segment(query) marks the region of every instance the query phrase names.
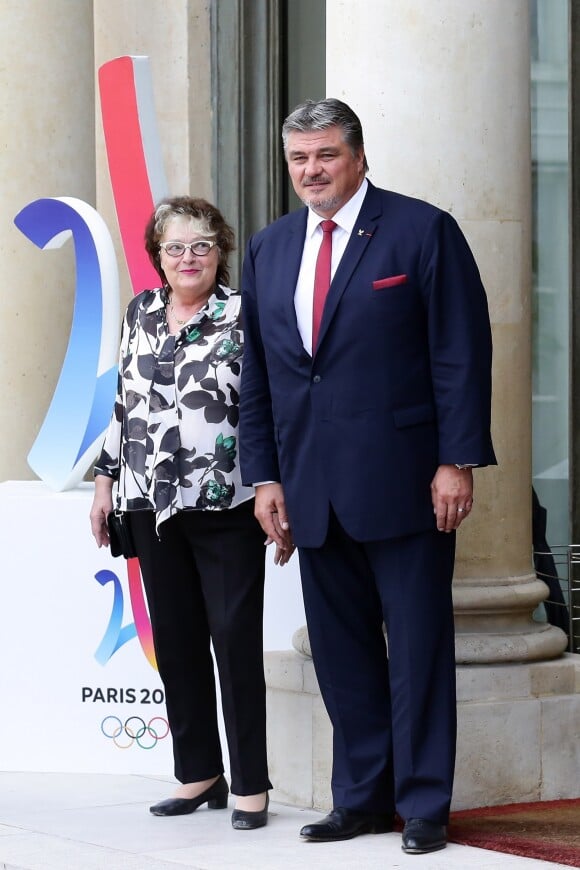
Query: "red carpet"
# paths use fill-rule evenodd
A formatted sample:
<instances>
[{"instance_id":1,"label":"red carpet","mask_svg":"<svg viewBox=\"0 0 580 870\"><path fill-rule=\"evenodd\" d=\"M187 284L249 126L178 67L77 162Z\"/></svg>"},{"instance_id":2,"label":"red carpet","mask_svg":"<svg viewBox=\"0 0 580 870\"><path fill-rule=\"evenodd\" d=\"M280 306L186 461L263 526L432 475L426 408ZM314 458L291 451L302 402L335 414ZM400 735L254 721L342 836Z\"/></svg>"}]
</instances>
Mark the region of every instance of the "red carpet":
<instances>
[{"instance_id":1,"label":"red carpet","mask_svg":"<svg viewBox=\"0 0 580 870\"><path fill-rule=\"evenodd\" d=\"M580 799L508 805L455 812L451 814L449 829L449 840L453 842L491 850L580 868Z\"/></svg>"}]
</instances>

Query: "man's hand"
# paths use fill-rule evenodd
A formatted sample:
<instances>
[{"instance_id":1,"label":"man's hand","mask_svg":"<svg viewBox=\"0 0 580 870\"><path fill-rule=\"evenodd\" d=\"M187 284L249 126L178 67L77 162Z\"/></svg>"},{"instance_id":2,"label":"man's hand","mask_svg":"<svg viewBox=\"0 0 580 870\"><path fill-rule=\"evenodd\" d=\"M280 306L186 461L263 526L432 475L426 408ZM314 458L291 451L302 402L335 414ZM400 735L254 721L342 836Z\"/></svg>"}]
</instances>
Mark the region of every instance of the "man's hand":
<instances>
[{"instance_id":1,"label":"man's hand","mask_svg":"<svg viewBox=\"0 0 580 870\"><path fill-rule=\"evenodd\" d=\"M291 537L290 528L286 511L282 487L280 483L269 483L260 485L255 488L255 515L267 537L265 545L275 542L276 546L275 563L283 565L288 561L294 549Z\"/></svg>"},{"instance_id":2,"label":"man's hand","mask_svg":"<svg viewBox=\"0 0 580 870\"><path fill-rule=\"evenodd\" d=\"M276 546L274 557L274 564L281 567L288 563L295 549L295 547L292 543L289 548L284 549L277 545ZM267 538L264 545L268 546L272 541L270 538Z\"/></svg>"},{"instance_id":3,"label":"man's hand","mask_svg":"<svg viewBox=\"0 0 580 870\"><path fill-rule=\"evenodd\" d=\"M431 491L433 507L436 516L437 530L445 532L450 532L458 528L463 520L469 515L473 504L473 475L472 468L459 469L454 465L440 465L431 484Z\"/></svg>"}]
</instances>

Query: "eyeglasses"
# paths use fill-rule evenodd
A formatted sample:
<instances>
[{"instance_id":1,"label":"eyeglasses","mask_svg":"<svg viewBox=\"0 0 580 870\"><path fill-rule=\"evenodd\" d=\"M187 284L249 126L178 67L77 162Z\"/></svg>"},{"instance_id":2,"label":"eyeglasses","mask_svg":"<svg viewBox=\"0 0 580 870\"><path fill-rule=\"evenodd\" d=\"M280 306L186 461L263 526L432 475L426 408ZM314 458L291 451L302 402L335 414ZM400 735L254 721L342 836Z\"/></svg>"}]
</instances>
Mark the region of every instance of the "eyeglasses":
<instances>
[{"instance_id":1,"label":"eyeglasses","mask_svg":"<svg viewBox=\"0 0 580 870\"><path fill-rule=\"evenodd\" d=\"M161 243L158 246L165 251L167 255L177 258L184 255L186 249L190 249L193 254L197 256L206 256L215 245L217 245L217 241L213 240L199 240L189 244L176 241L172 241Z\"/></svg>"}]
</instances>

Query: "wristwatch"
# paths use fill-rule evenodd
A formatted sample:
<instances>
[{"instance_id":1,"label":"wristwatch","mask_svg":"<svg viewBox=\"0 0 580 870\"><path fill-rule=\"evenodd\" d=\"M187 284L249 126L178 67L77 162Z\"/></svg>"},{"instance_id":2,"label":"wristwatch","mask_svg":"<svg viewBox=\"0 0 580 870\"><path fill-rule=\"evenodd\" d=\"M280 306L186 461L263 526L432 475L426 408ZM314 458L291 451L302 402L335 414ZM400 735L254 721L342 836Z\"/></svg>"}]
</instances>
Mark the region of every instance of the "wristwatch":
<instances>
[{"instance_id":1,"label":"wristwatch","mask_svg":"<svg viewBox=\"0 0 580 870\"><path fill-rule=\"evenodd\" d=\"M460 470L464 470L464 469L476 467L475 465L470 463L462 464L455 463L455 467Z\"/></svg>"}]
</instances>

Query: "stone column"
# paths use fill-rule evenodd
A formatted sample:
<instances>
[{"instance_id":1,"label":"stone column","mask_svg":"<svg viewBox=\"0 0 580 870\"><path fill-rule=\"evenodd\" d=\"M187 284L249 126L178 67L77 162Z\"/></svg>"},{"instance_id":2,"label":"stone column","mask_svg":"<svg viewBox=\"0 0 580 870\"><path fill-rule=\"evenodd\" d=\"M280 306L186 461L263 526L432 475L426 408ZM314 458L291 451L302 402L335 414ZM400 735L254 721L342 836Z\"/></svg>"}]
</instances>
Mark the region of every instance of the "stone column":
<instances>
[{"instance_id":1,"label":"stone column","mask_svg":"<svg viewBox=\"0 0 580 870\"><path fill-rule=\"evenodd\" d=\"M155 0L94 0L95 56L95 77L99 66L122 55L140 55L149 57L157 122L169 195L191 194L213 200L212 183L212 112L210 4L205 0L172 0L168 5ZM108 171L98 96L96 110L97 174L97 208L106 221L115 243L120 273L123 308L132 293L120 242L116 215Z\"/></svg>"},{"instance_id":2,"label":"stone column","mask_svg":"<svg viewBox=\"0 0 580 870\"><path fill-rule=\"evenodd\" d=\"M327 94L346 100L361 116L371 180L378 185L428 200L451 212L459 222L474 251L489 298L494 341L493 436L500 467L475 471L475 508L459 533L454 597L456 617L458 663L538 660L558 656L567 646L562 631L532 620L533 609L546 596L547 587L536 579L532 566L531 523L531 305L531 176L529 100L529 29L527 0L435 0L403 0L395 4L372 0L327 0Z\"/></svg>"},{"instance_id":3,"label":"stone column","mask_svg":"<svg viewBox=\"0 0 580 870\"><path fill-rule=\"evenodd\" d=\"M0 28L1 84L0 123L3 144L0 150L0 255L3 265L3 304L0 322L0 354L4 413L0 414L0 479L34 479L26 459L49 405L64 358L71 324L75 277L74 253L71 241L56 250L41 251L17 229L12 220L28 203L43 197L74 196L94 205L94 110L92 8L91 0L6 0L2 4L2 24Z\"/></svg>"}]
</instances>

